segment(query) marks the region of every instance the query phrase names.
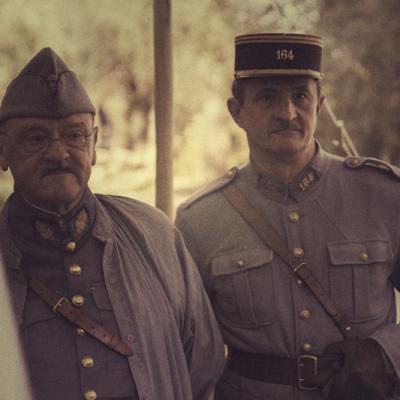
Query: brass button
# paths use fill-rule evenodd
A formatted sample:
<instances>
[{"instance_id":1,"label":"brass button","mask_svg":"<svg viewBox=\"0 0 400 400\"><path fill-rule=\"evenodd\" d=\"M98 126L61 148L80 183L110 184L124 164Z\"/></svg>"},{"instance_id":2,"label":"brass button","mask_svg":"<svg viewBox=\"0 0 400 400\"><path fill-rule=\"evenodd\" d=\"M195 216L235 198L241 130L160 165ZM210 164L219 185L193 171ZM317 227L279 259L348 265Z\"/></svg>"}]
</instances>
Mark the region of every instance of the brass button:
<instances>
[{"instance_id":1,"label":"brass button","mask_svg":"<svg viewBox=\"0 0 400 400\"><path fill-rule=\"evenodd\" d=\"M65 247L65 250L71 252L75 251L76 247L76 243L72 241L70 242L68 242Z\"/></svg>"},{"instance_id":2,"label":"brass button","mask_svg":"<svg viewBox=\"0 0 400 400\"><path fill-rule=\"evenodd\" d=\"M352 159L351 159L350 163L352 166L356 166L360 165L361 161L360 159L354 158Z\"/></svg>"},{"instance_id":3,"label":"brass button","mask_svg":"<svg viewBox=\"0 0 400 400\"><path fill-rule=\"evenodd\" d=\"M85 331L85 330L81 328L77 328L76 332L77 332L78 335L83 336L84 336L86 332Z\"/></svg>"},{"instance_id":4,"label":"brass button","mask_svg":"<svg viewBox=\"0 0 400 400\"><path fill-rule=\"evenodd\" d=\"M348 324L345 328L346 332L350 332L352 329L353 328L349 325Z\"/></svg>"},{"instance_id":5,"label":"brass button","mask_svg":"<svg viewBox=\"0 0 400 400\"><path fill-rule=\"evenodd\" d=\"M289 221L293 223L297 223L299 221L300 217L299 213L297 212L290 212L288 215Z\"/></svg>"},{"instance_id":6,"label":"brass button","mask_svg":"<svg viewBox=\"0 0 400 400\"><path fill-rule=\"evenodd\" d=\"M69 267L69 271L71 275L81 275L82 271L82 268L77 264L73 264Z\"/></svg>"},{"instance_id":7,"label":"brass button","mask_svg":"<svg viewBox=\"0 0 400 400\"><path fill-rule=\"evenodd\" d=\"M91 357L87 356L83 358L81 362L83 367L88 368L90 368L94 366L94 359Z\"/></svg>"},{"instance_id":8,"label":"brass button","mask_svg":"<svg viewBox=\"0 0 400 400\"><path fill-rule=\"evenodd\" d=\"M301 248L297 247L293 249L293 252L294 256L299 258L304 256L305 253L303 249Z\"/></svg>"},{"instance_id":9,"label":"brass button","mask_svg":"<svg viewBox=\"0 0 400 400\"><path fill-rule=\"evenodd\" d=\"M72 297L72 302L75 306L79 307L83 306L85 302L85 298L83 296L79 295L76 295Z\"/></svg>"},{"instance_id":10,"label":"brass button","mask_svg":"<svg viewBox=\"0 0 400 400\"><path fill-rule=\"evenodd\" d=\"M303 280L299 279L297 279L296 283L298 287L302 288L304 287L304 283Z\"/></svg>"},{"instance_id":11,"label":"brass button","mask_svg":"<svg viewBox=\"0 0 400 400\"><path fill-rule=\"evenodd\" d=\"M312 347L310 343L304 343L302 347L305 352L310 352L312 349Z\"/></svg>"},{"instance_id":12,"label":"brass button","mask_svg":"<svg viewBox=\"0 0 400 400\"><path fill-rule=\"evenodd\" d=\"M243 260L238 260L236 264L237 266L241 268L242 266L243 268L245 264Z\"/></svg>"},{"instance_id":13,"label":"brass button","mask_svg":"<svg viewBox=\"0 0 400 400\"><path fill-rule=\"evenodd\" d=\"M97 397L97 393L93 390L89 390L84 393L84 399L87 400L95 400L99 397Z\"/></svg>"},{"instance_id":14,"label":"brass button","mask_svg":"<svg viewBox=\"0 0 400 400\"><path fill-rule=\"evenodd\" d=\"M300 311L299 314L302 319L309 319L311 316L311 314L309 310L308 309L304 309Z\"/></svg>"},{"instance_id":15,"label":"brass button","mask_svg":"<svg viewBox=\"0 0 400 400\"><path fill-rule=\"evenodd\" d=\"M369 257L367 252L361 252L359 255L359 257L360 261L364 262L368 261Z\"/></svg>"}]
</instances>

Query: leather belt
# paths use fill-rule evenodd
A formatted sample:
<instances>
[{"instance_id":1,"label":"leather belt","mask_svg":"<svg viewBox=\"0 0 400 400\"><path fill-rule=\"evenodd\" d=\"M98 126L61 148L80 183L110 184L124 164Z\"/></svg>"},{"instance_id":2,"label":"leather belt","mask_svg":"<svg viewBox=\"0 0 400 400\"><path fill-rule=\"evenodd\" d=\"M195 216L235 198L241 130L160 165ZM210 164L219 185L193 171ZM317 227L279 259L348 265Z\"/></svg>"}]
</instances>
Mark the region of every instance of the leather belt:
<instances>
[{"instance_id":1,"label":"leather belt","mask_svg":"<svg viewBox=\"0 0 400 400\"><path fill-rule=\"evenodd\" d=\"M25 276L29 287L44 301L51 306L54 312L58 313L77 326L81 328L86 332L113 350L125 356L131 356L133 353L129 345L118 336L109 331L105 328L88 317L83 311L72 306L67 298L61 297L46 286L35 277L25 273Z\"/></svg>"},{"instance_id":2,"label":"leather belt","mask_svg":"<svg viewBox=\"0 0 400 400\"><path fill-rule=\"evenodd\" d=\"M341 358L337 356L320 356L304 354L296 358L289 358L264 354L255 354L245 352L229 347L228 352L227 366L230 371L234 373L250 379L272 383L286 385L295 385L304 390L315 390L319 388L306 381L316 377L320 373L328 370L332 370L335 363L341 362Z\"/></svg>"}]
</instances>

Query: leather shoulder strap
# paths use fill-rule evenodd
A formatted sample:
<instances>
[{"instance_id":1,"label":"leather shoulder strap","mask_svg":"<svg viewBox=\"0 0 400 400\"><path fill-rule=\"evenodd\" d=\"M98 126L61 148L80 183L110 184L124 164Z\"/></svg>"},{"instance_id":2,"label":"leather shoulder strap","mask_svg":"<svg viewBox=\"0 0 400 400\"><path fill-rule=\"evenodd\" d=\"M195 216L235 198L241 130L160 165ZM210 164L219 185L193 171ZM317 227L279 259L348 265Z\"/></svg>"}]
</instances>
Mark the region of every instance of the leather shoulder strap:
<instances>
[{"instance_id":1,"label":"leather shoulder strap","mask_svg":"<svg viewBox=\"0 0 400 400\"><path fill-rule=\"evenodd\" d=\"M88 317L83 311L72 306L67 298L61 297L51 290L35 277L25 273L26 280L28 285L34 293L35 293L46 303L51 306L54 312L58 313L64 317L69 321L79 327L111 349L123 355L128 356L134 355L129 345L118 336L109 331L105 328Z\"/></svg>"},{"instance_id":2,"label":"leather shoulder strap","mask_svg":"<svg viewBox=\"0 0 400 400\"><path fill-rule=\"evenodd\" d=\"M291 253L280 236L261 213L249 203L247 199L236 185L233 183L222 189L223 195L233 207L258 235L263 241L267 245L289 266L293 273L303 281L328 314L329 316L333 318L336 324L345 338L353 336L352 327L344 313L333 301L327 292L317 280L310 269L305 262L299 262Z\"/></svg>"}]
</instances>

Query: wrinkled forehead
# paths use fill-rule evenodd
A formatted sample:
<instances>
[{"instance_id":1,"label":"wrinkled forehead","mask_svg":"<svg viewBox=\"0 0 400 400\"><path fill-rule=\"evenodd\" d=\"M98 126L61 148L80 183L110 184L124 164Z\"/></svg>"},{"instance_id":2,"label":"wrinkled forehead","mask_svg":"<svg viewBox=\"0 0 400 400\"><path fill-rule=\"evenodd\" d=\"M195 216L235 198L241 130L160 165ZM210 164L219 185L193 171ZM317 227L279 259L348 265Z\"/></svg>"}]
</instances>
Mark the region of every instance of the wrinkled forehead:
<instances>
[{"instance_id":1,"label":"wrinkled forehead","mask_svg":"<svg viewBox=\"0 0 400 400\"><path fill-rule=\"evenodd\" d=\"M37 129L50 130L61 129L71 127L80 127L89 129L93 126L94 118L92 114L86 113L79 114L73 114L67 117L61 118L34 118L30 117L18 118L11 118L4 122L1 127L3 131L13 134L13 133L17 134L22 131L30 129Z\"/></svg>"}]
</instances>

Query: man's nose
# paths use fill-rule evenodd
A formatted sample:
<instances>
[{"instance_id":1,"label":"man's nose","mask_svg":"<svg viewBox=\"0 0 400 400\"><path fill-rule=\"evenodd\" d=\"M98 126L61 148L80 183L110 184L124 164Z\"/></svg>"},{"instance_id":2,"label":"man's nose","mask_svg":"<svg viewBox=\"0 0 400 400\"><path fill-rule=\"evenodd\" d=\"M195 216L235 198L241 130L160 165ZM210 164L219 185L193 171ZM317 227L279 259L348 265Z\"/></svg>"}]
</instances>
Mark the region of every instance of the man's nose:
<instances>
[{"instance_id":1,"label":"man's nose","mask_svg":"<svg viewBox=\"0 0 400 400\"><path fill-rule=\"evenodd\" d=\"M65 159L69 157L69 153L67 149L67 147L64 143L61 138L51 138L53 139L49 139L49 141L45 156L48 159L55 159L60 160Z\"/></svg>"},{"instance_id":2,"label":"man's nose","mask_svg":"<svg viewBox=\"0 0 400 400\"><path fill-rule=\"evenodd\" d=\"M275 115L276 119L284 120L286 121L290 121L296 118L297 116L297 112L296 107L291 98L289 97L283 96L285 97L280 98L276 106L276 110Z\"/></svg>"}]
</instances>

